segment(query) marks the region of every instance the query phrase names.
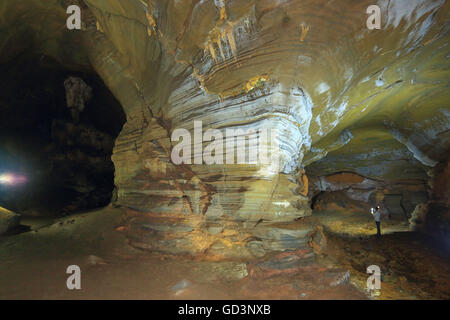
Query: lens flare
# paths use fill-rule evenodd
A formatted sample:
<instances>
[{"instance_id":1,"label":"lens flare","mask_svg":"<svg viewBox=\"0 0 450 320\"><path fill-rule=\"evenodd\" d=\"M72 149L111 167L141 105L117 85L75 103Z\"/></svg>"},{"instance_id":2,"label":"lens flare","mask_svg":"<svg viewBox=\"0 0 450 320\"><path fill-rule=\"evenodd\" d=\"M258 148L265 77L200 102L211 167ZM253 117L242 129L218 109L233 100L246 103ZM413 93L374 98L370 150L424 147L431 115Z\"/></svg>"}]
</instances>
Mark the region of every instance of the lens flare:
<instances>
[{"instance_id":1,"label":"lens flare","mask_svg":"<svg viewBox=\"0 0 450 320\"><path fill-rule=\"evenodd\" d=\"M25 177L21 175L16 175L8 173L9 174L0 174L0 184L7 185L17 185L22 184L26 182L26 177Z\"/></svg>"}]
</instances>

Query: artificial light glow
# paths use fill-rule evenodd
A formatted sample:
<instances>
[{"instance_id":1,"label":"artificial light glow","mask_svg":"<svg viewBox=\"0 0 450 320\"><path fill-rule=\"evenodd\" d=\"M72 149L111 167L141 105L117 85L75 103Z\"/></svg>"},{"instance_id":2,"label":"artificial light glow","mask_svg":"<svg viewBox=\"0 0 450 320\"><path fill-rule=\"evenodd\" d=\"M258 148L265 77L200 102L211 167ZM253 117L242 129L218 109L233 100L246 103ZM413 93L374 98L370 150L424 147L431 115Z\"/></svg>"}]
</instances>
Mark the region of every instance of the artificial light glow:
<instances>
[{"instance_id":1,"label":"artificial light glow","mask_svg":"<svg viewBox=\"0 0 450 320\"><path fill-rule=\"evenodd\" d=\"M12 176L10 175L0 175L0 183L7 184L12 182Z\"/></svg>"},{"instance_id":2,"label":"artificial light glow","mask_svg":"<svg viewBox=\"0 0 450 320\"><path fill-rule=\"evenodd\" d=\"M14 185L21 184L26 182L26 178L23 176L11 174L0 174L0 184L9 185Z\"/></svg>"}]
</instances>

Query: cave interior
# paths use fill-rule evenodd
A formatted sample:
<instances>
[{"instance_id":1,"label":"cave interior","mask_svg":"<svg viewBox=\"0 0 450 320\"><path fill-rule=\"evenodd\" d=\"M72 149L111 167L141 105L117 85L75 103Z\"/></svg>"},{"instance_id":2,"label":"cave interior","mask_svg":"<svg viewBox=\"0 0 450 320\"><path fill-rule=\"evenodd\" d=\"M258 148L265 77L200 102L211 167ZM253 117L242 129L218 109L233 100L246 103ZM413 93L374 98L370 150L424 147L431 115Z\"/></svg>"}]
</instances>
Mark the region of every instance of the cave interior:
<instances>
[{"instance_id":1,"label":"cave interior","mask_svg":"<svg viewBox=\"0 0 450 320\"><path fill-rule=\"evenodd\" d=\"M154 0L47 0L2 0L0 11L0 165L0 298L67 299L301 299L450 299L450 107L450 0L375 0L380 11L380 28L369 29L367 9L373 1L327 0L196 0L176 1ZM277 134L265 147L268 163L249 162L254 146L248 138L228 158L220 158L230 138L219 145L203 133L214 128L214 141L227 135L229 129L253 130L259 143L263 140L263 130ZM83 270L83 289L71 291L65 287L65 268L73 263ZM193 137L180 165L173 159L177 144L176 131ZM367 288L367 267L375 265L380 267L382 288ZM80 9L80 28L69 29L70 4ZM381 237L371 211L379 205L381 214ZM198 142L196 123L203 123ZM246 161L236 161L243 154Z\"/></svg>"}]
</instances>

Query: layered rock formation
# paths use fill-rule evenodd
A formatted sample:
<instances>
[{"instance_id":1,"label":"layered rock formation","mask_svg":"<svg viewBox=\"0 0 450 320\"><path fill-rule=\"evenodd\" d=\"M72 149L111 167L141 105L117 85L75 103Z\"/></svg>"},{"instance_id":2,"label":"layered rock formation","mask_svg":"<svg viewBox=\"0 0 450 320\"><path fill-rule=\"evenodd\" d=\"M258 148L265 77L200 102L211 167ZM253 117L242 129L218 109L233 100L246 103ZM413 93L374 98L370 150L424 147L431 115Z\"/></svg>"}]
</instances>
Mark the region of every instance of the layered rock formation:
<instances>
[{"instance_id":1,"label":"layered rock formation","mask_svg":"<svg viewBox=\"0 0 450 320\"><path fill-rule=\"evenodd\" d=\"M181 253L208 253L221 256L258 256L269 250L306 246L310 229L291 231L288 222L310 215L307 174L313 178L315 188L321 191L345 189L350 196L368 201L373 190L402 197L391 201L408 207L407 216L418 200L411 192L424 195L431 168L446 160L449 145L448 78L449 1L415 0L375 1L381 8L381 30L368 30L366 9L374 1L328 1L229 0L223 1L86 0L77 2L82 8L82 31L63 31L51 25L44 27L51 36L47 43L40 42L36 49L55 56L69 64L91 64L122 105L128 119L115 145L113 159L116 170L117 203L129 209L129 236L135 246ZM269 147L270 159L279 159L266 164L174 164L170 156L175 143L171 141L172 132L181 128L194 132L194 121L202 121L203 129L264 129L278 131L277 143ZM59 20L69 1L48 1L45 8L38 1L28 0L36 12L55 10ZM320 183L339 171L357 174L357 181L350 181L344 187ZM14 8L19 20L31 26L37 22ZM78 47L76 54L63 56L56 48ZM6 0L3 15L14 1ZM192 150L197 156L201 149L198 143ZM36 30L36 40L43 35Z\"/></svg>"},{"instance_id":2,"label":"layered rock formation","mask_svg":"<svg viewBox=\"0 0 450 320\"><path fill-rule=\"evenodd\" d=\"M448 232L450 229L450 209L449 192L450 188L449 181L450 168L448 158L447 161L437 164L432 172L430 187L431 190L429 200L421 205L416 207L411 219L415 226L424 231L432 235L436 235L441 238L448 239ZM445 240L445 245L450 245L449 241Z\"/></svg>"},{"instance_id":3,"label":"layered rock formation","mask_svg":"<svg viewBox=\"0 0 450 320\"><path fill-rule=\"evenodd\" d=\"M427 203L429 198L429 188L426 181L418 179L398 180L391 181L387 180L378 180L367 178L357 174L349 172L344 172L321 176L316 176L310 175L311 188L310 189L310 195L313 200L312 204L314 209L326 211L338 207L352 211L363 212L370 212L370 208L379 205L383 207L390 217L405 221L411 218L413 212L418 205Z\"/></svg>"}]
</instances>

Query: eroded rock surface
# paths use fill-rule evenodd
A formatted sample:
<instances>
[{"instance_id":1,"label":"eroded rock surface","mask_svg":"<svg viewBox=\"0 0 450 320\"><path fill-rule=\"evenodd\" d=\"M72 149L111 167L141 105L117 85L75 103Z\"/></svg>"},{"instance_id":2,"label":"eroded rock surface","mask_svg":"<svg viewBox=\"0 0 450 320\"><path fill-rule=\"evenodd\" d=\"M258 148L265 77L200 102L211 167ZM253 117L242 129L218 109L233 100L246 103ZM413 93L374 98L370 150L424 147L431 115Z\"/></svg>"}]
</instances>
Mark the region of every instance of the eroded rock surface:
<instances>
[{"instance_id":1,"label":"eroded rock surface","mask_svg":"<svg viewBox=\"0 0 450 320\"><path fill-rule=\"evenodd\" d=\"M129 235L134 245L182 253L226 252L240 256L250 255L249 246L263 247L271 227L259 234L258 228L266 224L285 223L311 215L308 194L309 184L323 191L345 190L348 196L359 201L377 201L377 192L398 211L401 207L406 216L414 210L418 198L428 200L428 183L433 168L447 160L449 141L448 81L449 53L448 41L450 0L376 1L382 12L382 30L368 30L366 9L374 1L334 1L322 0L300 1L252 0L203 1L123 0L79 0L83 15L83 30L74 32L62 31L53 24L33 33L39 45L37 49L71 64L91 64L121 103L127 115L127 122L115 144L113 159L116 169L117 203L129 208ZM271 155L278 153L280 165L174 165L170 158L173 145L170 138L175 129L182 128L193 131L194 121L202 121L204 129L277 129L279 148L270 148ZM39 1L29 0L28 4L41 13L51 9L58 22L63 23L66 1L47 1L45 9ZM13 0L6 0L1 11L3 17L11 9L18 20L35 26L37 19L23 14L26 10L12 9ZM339 172L350 172L357 177L356 181L322 183ZM64 55L55 48L78 46L82 49L71 55ZM51 37L48 43L38 41L45 31ZM306 240L307 232L292 237Z\"/></svg>"},{"instance_id":2,"label":"eroded rock surface","mask_svg":"<svg viewBox=\"0 0 450 320\"><path fill-rule=\"evenodd\" d=\"M0 207L0 235L2 235L15 228L19 226L20 222L20 215L19 215L4 208Z\"/></svg>"}]
</instances>

